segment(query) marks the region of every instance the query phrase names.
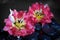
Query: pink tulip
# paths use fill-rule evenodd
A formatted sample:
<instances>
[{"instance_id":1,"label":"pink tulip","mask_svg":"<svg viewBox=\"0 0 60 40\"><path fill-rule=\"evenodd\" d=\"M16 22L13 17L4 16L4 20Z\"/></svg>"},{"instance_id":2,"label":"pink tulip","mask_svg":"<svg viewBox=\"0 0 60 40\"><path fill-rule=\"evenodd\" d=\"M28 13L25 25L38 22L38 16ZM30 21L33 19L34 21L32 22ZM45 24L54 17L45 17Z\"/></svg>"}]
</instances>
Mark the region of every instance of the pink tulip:
<instances>
[{"instance_id":1,"label":"pink tulip","mask_svg":"<svg viewBox=\"0 0 60 40\"><path fill-rule=\"evenodd\" d=\"M28 19L29 16L23 11L20 11L18 12L15 10L12 11L10 8L10 13L7 19L4 20L4 21L6 24L4 28L2 29L5 31L9 31L7 32L11 35L18 36L24 36L29 35L33 33L35 28L34 29L34 24L33 26L29 20L28 21L29 17Z\"/></svg>"},{"instance_id":2,"label":"pink tulip","mask_svg":"<svg viewBox=\"0 0 60 40\"><path fill-rule=\"evenodd\" d=\"M38 4L40 3L34 3L36 4L31 4L33 5L29 7L29 9L28 13L32 18L32 19L35 23L40 22L42 23L43 26L45 23L51 23L51 19L53 18L53 15L51 11L50 10L49 6L47 4L45 5L41 4L43 3Z\"/></svg>"}]
</instances>

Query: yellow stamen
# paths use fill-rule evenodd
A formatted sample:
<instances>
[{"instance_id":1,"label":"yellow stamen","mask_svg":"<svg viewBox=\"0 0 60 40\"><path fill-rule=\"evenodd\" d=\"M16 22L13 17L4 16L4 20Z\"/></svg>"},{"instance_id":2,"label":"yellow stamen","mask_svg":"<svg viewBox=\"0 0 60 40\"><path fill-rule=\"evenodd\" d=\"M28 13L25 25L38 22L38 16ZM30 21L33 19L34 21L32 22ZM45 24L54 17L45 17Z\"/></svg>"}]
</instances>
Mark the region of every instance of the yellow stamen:
<instances>
[{"instance_id":1,"label":"yellow stamen","mask_svg":"<svg viewBox=\"0 0 60 40\"><path fill-rule=\"evenodd\" d=\"M16 28L21 29L25 28L25 26L24 28L25 24L24 20L16 20L14 24L15 24Z\"/></svg>"},{"instance_id":2,"label":"yellow stamen","mask_svg":"<svg viewBox=\"0 0 60 40\"><path fill-rule=\"evenodd\" d=\"M42 13L43 12L35 11L34 13L34 17L36 17L38 21L42 19L44 16Z\"/></svg>"}]
</instances>

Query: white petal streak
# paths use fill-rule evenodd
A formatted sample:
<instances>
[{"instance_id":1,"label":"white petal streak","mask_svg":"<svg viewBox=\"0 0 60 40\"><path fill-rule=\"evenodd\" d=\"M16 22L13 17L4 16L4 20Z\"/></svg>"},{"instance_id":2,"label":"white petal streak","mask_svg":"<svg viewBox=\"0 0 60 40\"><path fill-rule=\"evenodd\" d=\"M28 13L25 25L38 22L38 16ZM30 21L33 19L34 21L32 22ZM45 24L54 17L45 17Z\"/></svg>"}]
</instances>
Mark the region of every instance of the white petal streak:
<instances>
[{"instance_id":1,"label":"white petal streak","mask_svg":"<svg viewBox=\"0 0 60 40\"><path fill-rule=\"evenodd\" d=\"M14 23L15 21L14 17L10 15L9 18L11 21L12 22Z\"/></svg>"},{"instance_id":2,"label":"white petal streak","mask_svg":"<svg viewBox=\"0 0 60 40\"><path fill-rule=\"evenodd\" d=\"M10 15L12 15L14 13L10 8Z\"/></svg>"},{"instance_id":3,"label":"white petal streak","mask_svg":"<svg viewBox=\"0 0 60 40\"><path fill-rule=\"evenodd\" d=\"M11 15L14 13L10 8L10 12L9 19L12 20L10 21L14 23L15 21L14 17Z\"/></svg>"},{"instance_id":4,"label":"white petal streak","mask_svg":"<svg viewBox=\"0 0 60 40\"><path fill-rule=\"evenodd\" d=\"M49 5L47 4L45 4L44 7L45 8Z\"/></svg>"},{"instance_id":5,"label":"white petal streak","mask_svg":"<svg viewBox=\"0 0 60 40\"><path fill-rule=\"evenodd\" d=\"M42 9L41 8L39 12L42 13Z\"/></svg>"}]
</instances>

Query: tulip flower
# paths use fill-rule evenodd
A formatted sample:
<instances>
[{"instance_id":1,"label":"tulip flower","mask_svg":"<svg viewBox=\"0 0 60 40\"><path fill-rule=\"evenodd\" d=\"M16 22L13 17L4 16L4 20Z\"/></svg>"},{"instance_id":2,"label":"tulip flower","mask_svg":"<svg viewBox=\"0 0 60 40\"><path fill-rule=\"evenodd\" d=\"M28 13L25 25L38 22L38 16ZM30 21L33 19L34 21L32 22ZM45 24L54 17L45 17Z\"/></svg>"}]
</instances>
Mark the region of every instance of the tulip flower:
<instances>
[{"instance_id":1,"label":"tulip flower","mask_svg":"<svg viewBox=\"0 0 60 40\"><path fill-rule=\"evenodd\" d=\"M51 11L50 10L49 6L47 4L45 5L41 4L43 3L38 4L40 3L34 3L36 4L31 4L33 5L29 7L28 14L33 17L31 18L35 20L32 20L36 23L41 22L43 26L45 23L51 23L51 19L53 18L53 15Z\"/></svg>"},{"instance_id":2,"label":"tulip flower","mask_svg":"<svg viewBox=\"0 0 60 40\"><path fill-rule=\"evenodd\" d=\"M26 15L26 12L22 11L17 12L16 10L11 10L10 8L10 13L8 17L8 19L7 17L4 21L6 24L4 28L3 29L4 31L8 31L9 34L15 36L19 37L20 36L26 36L32 34L34 31L34 26L26 19L28 19L28 15Z\"/></svg>"}]
</instances>

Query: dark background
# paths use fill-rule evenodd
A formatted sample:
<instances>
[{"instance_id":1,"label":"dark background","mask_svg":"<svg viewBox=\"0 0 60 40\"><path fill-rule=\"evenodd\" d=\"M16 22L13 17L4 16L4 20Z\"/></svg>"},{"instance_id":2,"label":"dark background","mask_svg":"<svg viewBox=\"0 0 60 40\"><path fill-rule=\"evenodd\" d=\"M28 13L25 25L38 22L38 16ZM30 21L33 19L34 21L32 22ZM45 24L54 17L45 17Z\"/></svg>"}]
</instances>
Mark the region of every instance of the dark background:
<instances>
[{"instance_id":1,"label":"dark background","mask_svg":"<svg viewBox=\"0 0 60 40\"><path fill-rule=\"evenodd\" d=\"M32 3L39 2L44 4L48 4L50 6L51 10L55 17L56 21L60 24L60 0L0 0L0 29L2 33L2 30L5 24L4 23L4 19L8 17L9 13L9 9L12 8L10 9L15 9L19 11L20 10L28 10L28 8L31 4L32 6ZM6 35L7 35L7 34L6 33Z\"/></svg>"}]
</instances>

